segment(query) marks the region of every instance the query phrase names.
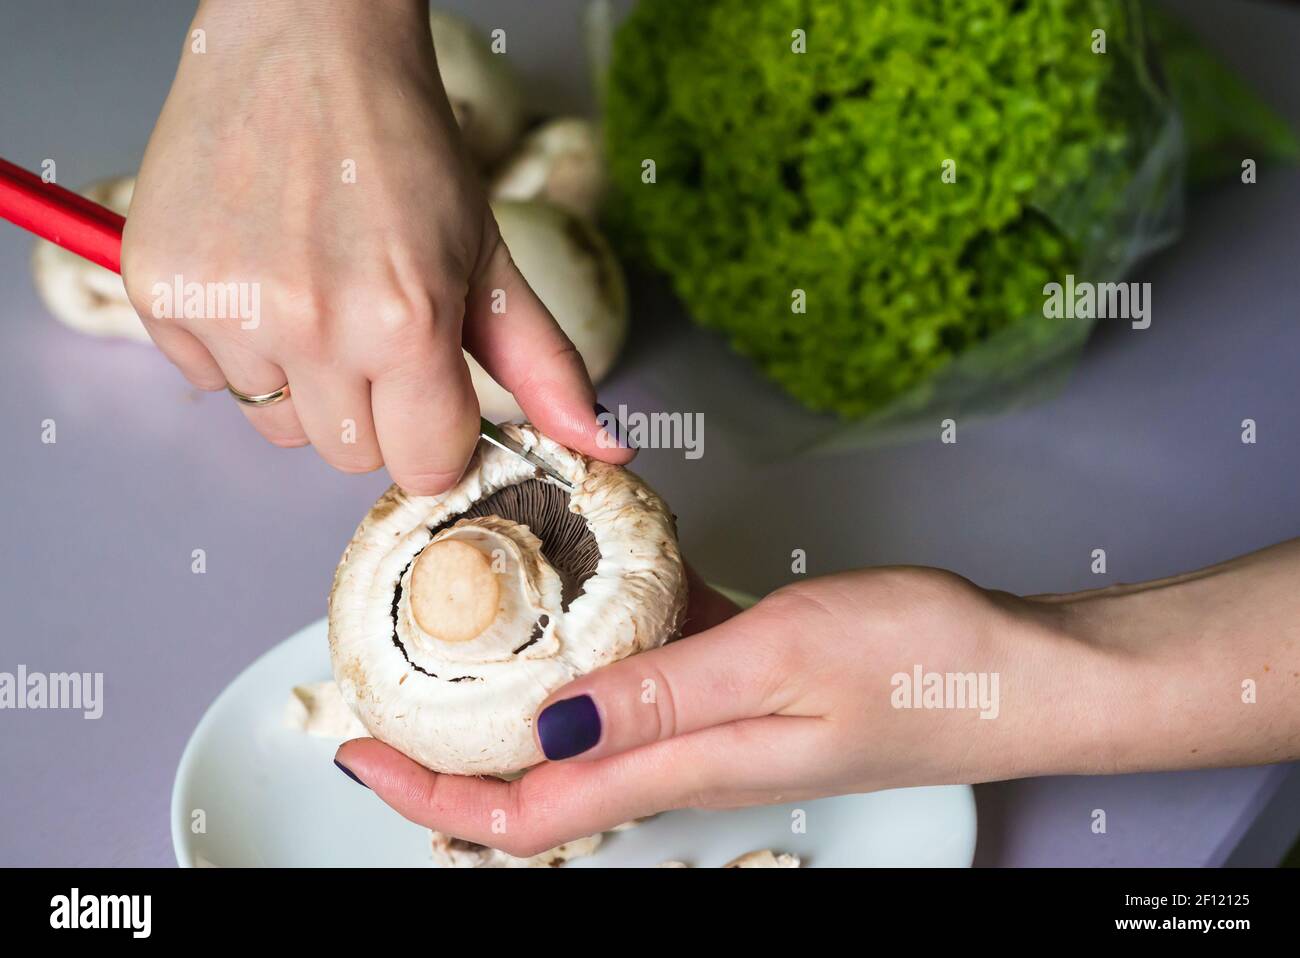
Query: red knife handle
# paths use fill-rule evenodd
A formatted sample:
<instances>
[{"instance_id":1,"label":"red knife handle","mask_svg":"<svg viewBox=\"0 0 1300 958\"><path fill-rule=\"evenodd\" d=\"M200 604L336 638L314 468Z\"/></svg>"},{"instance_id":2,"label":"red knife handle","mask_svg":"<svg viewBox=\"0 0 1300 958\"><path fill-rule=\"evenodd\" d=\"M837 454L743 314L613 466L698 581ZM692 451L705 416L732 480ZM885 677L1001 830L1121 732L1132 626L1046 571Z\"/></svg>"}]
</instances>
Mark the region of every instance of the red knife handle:
<instances>
[{"instance_id":1,"label":"red knife handle","mask_svg":"<svg viewBox=\"0 0 1300 958\"><path fill-rule=\"evenodd\" d=\"M0 158L0 216L31 232L117 273L121 271L121 244L125 218L111 210L53 183L46 183L38 176Z\"/></svg>"}]
</instances>

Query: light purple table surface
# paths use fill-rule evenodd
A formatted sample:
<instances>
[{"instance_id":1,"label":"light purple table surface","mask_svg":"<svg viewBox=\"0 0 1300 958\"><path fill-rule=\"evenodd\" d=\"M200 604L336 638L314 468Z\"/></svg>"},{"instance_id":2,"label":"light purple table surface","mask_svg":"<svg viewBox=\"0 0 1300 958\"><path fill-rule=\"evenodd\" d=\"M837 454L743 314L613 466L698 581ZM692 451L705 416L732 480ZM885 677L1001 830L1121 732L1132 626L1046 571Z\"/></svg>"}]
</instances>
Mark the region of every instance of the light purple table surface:
<instances>
[{"instance_id":1,"label":"light purple table surface","mask_svg":"<svg viewBox=\"0 0 1300 958\"><path fill-rule=\"evenodd\" d=\"M0 711L0 865L170 865L169 795L180 752L206 706L257 655L322 614L334 566L357 521L388 482L382 474L351 478L331 471L309 450L279 451L263 443L225 394L196 394L152 347L94 340L61 327L40 306L29 277L30 238L0 223L0 670L104 672L106 709L98 722L67 711ZM1183 242L1144 266L1136 278L1153 282L1154 324L1139 336L1112 329L1095 338L1063 394L1025 411L963 426L956 447L929 440L813 461L752 462L707 415L705 456L694 462L673 451L644 451L636 467L675 506L687 555L712 580L760 594L788 580L790 548L806 548L812 573L886 562L949 567L987 586L1022 592L1062 591L1169 575L1300 535L1300 171L1274 169L1249 188L1230 184L1194 199ZM169 83L192 5L166 0L99 2L8 0L0 10L0 154L31 169L53 156L62 182L72 184L135 168ZM1276 860L1300 825L1293 766L1182 773L1016 781L979 787L979 863L993 865L1198 865ZM508 29L512 56L536 105L573 110L589 105L574 1L535 3L474 3L475 20ZM1300 85L1294 81L1300 10L1265 3L1175 3L1283 113L1300 123ZM634 341L600 396L635 410L677 410L674 376L717 345L681 321L678 310L652 286L636 296ZM1092 576L1088 554L1100 544L1109 552L1110 575ZM1258 445L1239 442L1239 423L1248 416L1259 423ZM1108 834L1091 834L1090 811L1107 810ZM206 550L207 573L191 574L193 549ZM57 444L40 442L45 419L57 421ZM735 389L767 390L737 374Z\"/></svg>"}]
</instances>

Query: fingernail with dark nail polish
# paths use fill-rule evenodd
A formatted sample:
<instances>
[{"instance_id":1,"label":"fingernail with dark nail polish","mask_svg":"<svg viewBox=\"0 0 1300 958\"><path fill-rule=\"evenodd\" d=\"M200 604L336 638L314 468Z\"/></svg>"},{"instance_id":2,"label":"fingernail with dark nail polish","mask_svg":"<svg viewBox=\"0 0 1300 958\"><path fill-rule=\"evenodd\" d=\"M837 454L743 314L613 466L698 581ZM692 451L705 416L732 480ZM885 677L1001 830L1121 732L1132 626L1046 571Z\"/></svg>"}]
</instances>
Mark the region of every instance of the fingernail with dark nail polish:
<instances>
[{"instance_id":1,"label":"fingernail with dark nail polish","mask_svg":"<svg viewBox=\"0 0 1300 958\"><path fill-rule=\"evenodd\" d=\"M368 788L363 781L359 778L349 769L335 758L334 764L346 775L353 781L362 786Z\"/></svg>"},{"instance_id":2,"label":"fingernail with dark nail polish","mask_svg":"<svg viewBox=\"0 0 1300 958\"><path fill-rule=\"evenodd\" d=\"M544 754L551 760L563 759L578 755L594 747L601 737L601 721L593 699L588 694L555 702L542 711L538 718L538 734Z\"/></svg>"},{"instance_id":3,"label":"fingernail with dark nail polish","mask_svg":"<svg viewBox=\"0 0 1300 958\"><path fill-rule=\"evenodd\" d=\"M597 422L611 438L619 448L631 448L626 438L626 432L621 422L602 404L596 403L594 407Z\"/></svg>"}]
</instances>

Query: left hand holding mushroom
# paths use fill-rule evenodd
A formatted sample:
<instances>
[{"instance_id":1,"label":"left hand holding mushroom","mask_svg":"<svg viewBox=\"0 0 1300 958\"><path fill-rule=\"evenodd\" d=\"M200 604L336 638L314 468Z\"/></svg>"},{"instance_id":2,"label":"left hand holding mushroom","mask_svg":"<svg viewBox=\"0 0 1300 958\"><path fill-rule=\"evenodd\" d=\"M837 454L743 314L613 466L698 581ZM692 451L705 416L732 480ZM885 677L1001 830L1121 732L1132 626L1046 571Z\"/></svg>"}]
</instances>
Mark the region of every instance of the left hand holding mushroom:
<instances>
[{"instance_id":1,"label":"left hand holding mushroom","mask_svg":"<svg viewBox=\"0 0 1300 958\"><path fill-rule=\"evenodd\" d=\"M684 640L622 660L559 688L541 705L535 725L547 761L513 782L435 774L372 738L346 742L336 760L405 817L443 832L522 856L659 811L682 807L720 808L791 801L910 785L993 779L1068 764L1066 742L1081 742L1103 723L1082 723L1071 709L1048 707L1101 691L1105 670L1092 649L1064 640L1030 602L982 591L955 575L935 570L885 569L840 574L780 589L743 613L694 577ZM983 721L971 710L896 710L890 676L911 673L915 662L929 671L1001 672L1005 689L1014 683L1016 706L1003 709L998 721ZM1056 749L1004 748L1031 740L1058 744ZM1025 752L1038 754L1044 764L1027 769Z\"/></svg>"},{"instance_id":2,"label":"left hand holding mushroom","mask_svg":"<svg viewBox=\"0 0 1300 958\"><path fill-rule=\"evenodd\" d=\"M1300 617L1300 538L1200 572L1151 583L1067 595L1025 598L978 588L957 575L928 568L886 568L838 574L787 586L742 613L694 578L684 640L607 665L555 691L540 707L536 724L547 761L513 782L435 774L374 739L357 739L341 745L336 760L405 817L429 827L523 856L663 810L684 807L724 808L916 785L986 781L1045 774L1095 774L1275 762L1300 757L1300 697L1293 694L1299 666L1260 670L1259 662L1288 662ZM1247 708L1236 685L1250 675L1260 691Z\"/></svg>"}]
</instances>

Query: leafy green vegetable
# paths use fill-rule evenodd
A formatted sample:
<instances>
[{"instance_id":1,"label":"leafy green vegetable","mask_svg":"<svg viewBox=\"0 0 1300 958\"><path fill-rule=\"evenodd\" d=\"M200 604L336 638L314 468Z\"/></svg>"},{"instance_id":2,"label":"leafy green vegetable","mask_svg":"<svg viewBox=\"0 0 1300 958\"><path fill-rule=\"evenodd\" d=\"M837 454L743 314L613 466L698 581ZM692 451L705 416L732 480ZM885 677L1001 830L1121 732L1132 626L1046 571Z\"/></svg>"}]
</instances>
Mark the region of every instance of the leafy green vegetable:
<instances>
[{"instance_id":1,"label":"leafy green vegetable","mask_svg":"<svg viewBox=\"0 0 1300 958\"><path fill-rule=\"evenodd\" d=\"M616 234L667 275L697 321L726 333L733 345L806 406L852 418L977 392L983 384L1010 381L1080 342L1087 329L1042 319L1043 284L1089 270L1106 280L1173 235L1184 151L1176 115L1149 71L1141 18L1126 0L642 0L617 34L605 94L607 135L614 190L611 218ZM1106 53L1093 52L1093 29L1106 30ZM643 182L644 160L655 161L655 182ZM942 177L947 160L954 161L955 183ZM806 312L797 311L797 289L806 294ZM794 51L803 30L807 52Z\"/></svg>"}]
</instances>

